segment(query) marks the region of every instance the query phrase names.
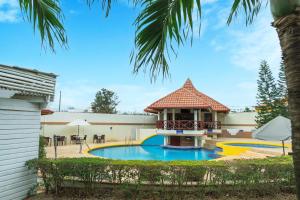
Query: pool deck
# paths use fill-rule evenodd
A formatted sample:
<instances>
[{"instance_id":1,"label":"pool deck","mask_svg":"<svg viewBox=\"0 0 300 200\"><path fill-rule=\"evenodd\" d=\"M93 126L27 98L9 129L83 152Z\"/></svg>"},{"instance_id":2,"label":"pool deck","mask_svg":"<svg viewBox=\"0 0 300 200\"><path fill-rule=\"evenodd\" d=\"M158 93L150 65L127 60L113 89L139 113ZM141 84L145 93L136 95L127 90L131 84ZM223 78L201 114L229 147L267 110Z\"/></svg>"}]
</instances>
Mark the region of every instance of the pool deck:
<instances>
[{"instance_id":1,"label":"pool deck","mask_svg":"<svg viewBox=\"0 0 300 200\"><path fill-rule=\"evenodd\" d=\"M249 148L248 150L239 155L230 155L219 158L216 160L226 160L241 159L264 158L272 156L278 156L282 155L282 148ZM88 150L88 148L84 143L83 148L83 153L79 153L80 147L79 145L73 145L75 144L69 145L70 144L63 146L58 146L57 149L57 157L59 158L72 157L94 157L93 155L86 153ZM88 144L90 148L98 148L112 146L114 146L127 145L123 142L115 142L111 141L113 142L107 142L103 144ZM222 142L238 142L236 143L243 142L262 142L262 141L254 139L242 139L234 138L236 139L230 138L222 138L217 141ZM54 158L54 147L52 146L50 147L46 147L47 157L50 158ZM129 144L132 145L136 145L140 144L140 141L134 141ZM287 148L286 153L291 151L291 149ZM281 142L274 142L274 144L281 144ZM291 142L285 142L288 146Z\"/></svg>"}]
</instances>

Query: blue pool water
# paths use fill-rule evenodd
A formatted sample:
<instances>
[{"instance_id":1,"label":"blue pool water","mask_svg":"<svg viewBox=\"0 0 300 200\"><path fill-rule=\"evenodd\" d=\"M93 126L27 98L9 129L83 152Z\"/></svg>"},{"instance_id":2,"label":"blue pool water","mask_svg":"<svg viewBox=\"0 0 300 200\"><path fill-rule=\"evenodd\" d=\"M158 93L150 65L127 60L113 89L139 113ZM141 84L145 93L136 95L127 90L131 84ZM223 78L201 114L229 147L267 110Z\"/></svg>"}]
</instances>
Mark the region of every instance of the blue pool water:
<instances>
[{"instance_id":1,"label":"blue pool water","mask_svg":"<svg viewBox=\"0 0 300 200\"><path fill-rule=\"evenodd\" d=\"M244 143L233 143L229 144L225 144L228 146L232 146L245 147L260 148L281 148L283 147L273 145L261 144L252 144L248 143L250 144Z\"/></svg>"},{"instance_id":2,"label":"blue pool water","mask_svg":"<svg viewBox=\"0 0 300 200\"><path fill-rule=\"evenodd\" d=\"M220 149L213 150L197 149L184 149L186 150L179 149L170 149L164 148L160 146L150 146L145 145L141 146L130 146L110 147L91 150L89 153L96 156L108 158L112 159L127 160L159 160L163 161L182 160L209 160L214 159L219 157L217 153Z\"/></svg>"}]
</instances>

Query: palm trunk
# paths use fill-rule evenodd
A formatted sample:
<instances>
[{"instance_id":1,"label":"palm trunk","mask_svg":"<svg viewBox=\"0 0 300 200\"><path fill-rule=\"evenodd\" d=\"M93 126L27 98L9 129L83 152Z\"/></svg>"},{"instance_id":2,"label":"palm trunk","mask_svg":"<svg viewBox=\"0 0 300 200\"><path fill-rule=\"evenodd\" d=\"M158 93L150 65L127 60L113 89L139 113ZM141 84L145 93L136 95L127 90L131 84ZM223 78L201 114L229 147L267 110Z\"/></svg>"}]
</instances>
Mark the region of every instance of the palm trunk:
<instances>
[{"instance_id":1,"label":"palm trunk","mask_svg":"<svg viewBox=\"0 0 300 200\"><path fill-rule=\"evenodd\" d=\"M298 199L300 199L300 6L294 13L281 18L277 20L273 23L273 26L276 27L279 38L285 64L286 68L285 71L287 80L288 94L288 98L289 110L292 123L292 141L293 159L294 165Z\"/></svg>"}]
</instances>

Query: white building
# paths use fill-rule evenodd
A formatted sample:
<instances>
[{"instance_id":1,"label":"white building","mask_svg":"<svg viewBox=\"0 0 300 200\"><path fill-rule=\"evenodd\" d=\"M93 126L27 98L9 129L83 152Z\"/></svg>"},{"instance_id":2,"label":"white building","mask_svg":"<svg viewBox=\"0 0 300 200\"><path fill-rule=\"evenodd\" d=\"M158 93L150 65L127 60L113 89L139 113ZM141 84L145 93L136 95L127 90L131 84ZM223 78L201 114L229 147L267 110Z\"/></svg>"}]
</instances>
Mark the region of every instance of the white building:
<instances>
[{"instance_id":1,"label":"white building","mask_svg":"<svg viewBox=\"0 0 300 200\"><path fill-rule=\"evenodd\" d=\"M49 101L53 101L56 79L56 75L22 68L0 65L0 199L10 200L23 199L27 196L28 192L36 185L36 175L25 167L25 162L38 157L38 148L40 128L41 109L45 107Z\"/></svg>"}]
</instances>

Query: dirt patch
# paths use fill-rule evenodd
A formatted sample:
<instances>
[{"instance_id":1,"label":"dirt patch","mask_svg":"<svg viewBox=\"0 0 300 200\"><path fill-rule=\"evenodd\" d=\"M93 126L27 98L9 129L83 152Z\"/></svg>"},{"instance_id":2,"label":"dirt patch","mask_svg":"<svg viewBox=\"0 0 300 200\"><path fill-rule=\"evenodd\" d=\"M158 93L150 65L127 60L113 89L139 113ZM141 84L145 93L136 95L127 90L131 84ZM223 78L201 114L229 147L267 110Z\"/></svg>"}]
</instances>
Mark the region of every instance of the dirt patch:
<instances>
[{"instance_id":1,"label":"dirt patch","mask_svg":"<svg viewBox=\"0 0 300 200\"><path fill-rule=\"evenodd\" d=\"M167 195L161 196L158 194L152 194L151 196L143 195L136 197L131 195L121 194L117 192L112 196L111 194L100 194L96 196L98 197L73 197L54 195L46 195L45 193L41 193L35 196L29 198L26 200L94 200L98 199L103 200L131 200L135 199L152 200L173 200L178 199L185 200L217 200L296 200L296 195L294 194L285 193L268 196L256 197L255 196L251 197L247 194L236 196L225 195L221 197L213 197L207 196L203 197L197 197L194 195L186 195L183 197L175 197L171 195Z\"/></svg>"}]
</instances>

